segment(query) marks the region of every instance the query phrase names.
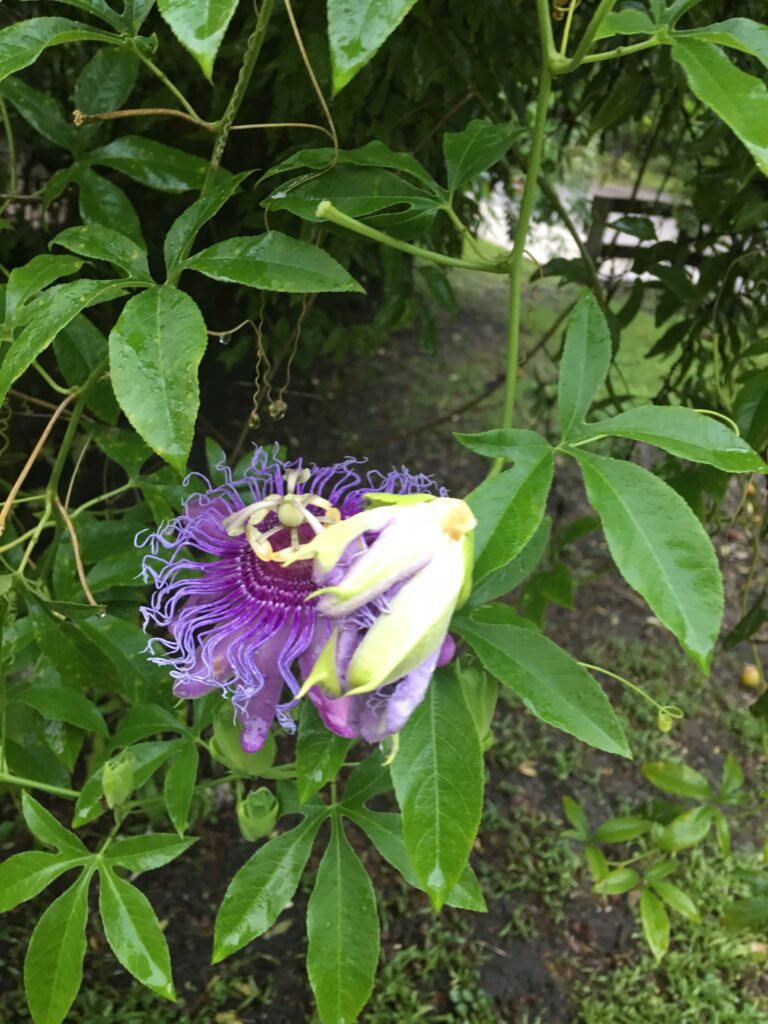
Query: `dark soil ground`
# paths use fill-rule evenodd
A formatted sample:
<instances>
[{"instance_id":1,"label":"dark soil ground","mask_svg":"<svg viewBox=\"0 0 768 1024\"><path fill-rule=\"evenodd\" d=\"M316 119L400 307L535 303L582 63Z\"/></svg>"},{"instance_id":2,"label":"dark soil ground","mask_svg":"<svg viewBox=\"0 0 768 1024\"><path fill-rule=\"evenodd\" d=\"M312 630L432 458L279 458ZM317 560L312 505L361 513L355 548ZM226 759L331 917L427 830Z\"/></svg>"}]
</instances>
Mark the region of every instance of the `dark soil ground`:
<instances>
[{"instance_id":1,"label":"dark soil ground","mask_svg":"<svg viewBox=\"0 0 768 1024\"><path fill-rule=\"evenodd\" d=\"M671 954L656 968L642 943L635 909L624 896L601 899L591 893L589 877L574 845L563 837L562 795L582 799L592 822L630 809L651 795L638 766L651 758L681 759L717 778L726 751L735 750L756 793L768 780L758 727L746 710L753 696L738 684L742 652L719 656L709 681L690 666L639 599L617 577L599 533L592 533L568 548L565 556L577 583L574 609L548 608L547 634L579 658L610 667L646 687L657 699L682 705L687 717L668 737L656 731L654 711L614 682L606 687L634 737L635 763L590 750L531 718L519 704L501 700L488 757L487 810L472 860L489 902L487 915L447 910L436 920L421 894L407 890L394 872L354 836L381 896L382 959L374 997L361 1019L367 1024L410 1024L447 1021L474 1024L664 1024L670 1019L717 1024L753 1024L768 1019L768 982L761 972L761 949L747 936L718 940L714 924L730 893L740 891L735 867L723 863L710 845L705 856L694 856L685 871L703 904L703 925L675 923ZM500 392L454 418L449 413L481 393L501 373L504 295L492 290L457 320L443 319L438 354L423 354L409 331L385 342L373 358L359 357L329 368L313 397L289 394L289 411L275 431L288 450L319 462L365 453L381 468L394 463L433 473L455 493L465 493L484 476L484 462L454 443L451 431L487 429L498 412ZM140 881L166 927L180 1002L172 1008L132 984L94 930L86 966L85 986L69 1019L77 1024L202 1022L216 1024L305 1024L315 1018L303 967L305 889L268 934L222 965L209 964L215 912L231 877L252 851L233 825L233 811L225 796L200 829L196 852ZM38 901L6 916L0 926L10 941L0 955L1 1022L13 1024L28 1020L19 989L23 944L44 902ZM588 510L573 467L560 464L550 510L558 523L570 522ZM743 537L736 525L719 539L730 597L737 595L747 567ZM539 363L523 380L525 418L547 421L546 365ZM736 866L754 862L755 829L736 837ZM239 430L236 415L222 432L233 446ZM7 853L26 841L16 832L4 846ZM263 428L247 441L263 441L269 429ZM247 390L243 388L242 418L247 415Z\"/></svg>"}]
</instances>

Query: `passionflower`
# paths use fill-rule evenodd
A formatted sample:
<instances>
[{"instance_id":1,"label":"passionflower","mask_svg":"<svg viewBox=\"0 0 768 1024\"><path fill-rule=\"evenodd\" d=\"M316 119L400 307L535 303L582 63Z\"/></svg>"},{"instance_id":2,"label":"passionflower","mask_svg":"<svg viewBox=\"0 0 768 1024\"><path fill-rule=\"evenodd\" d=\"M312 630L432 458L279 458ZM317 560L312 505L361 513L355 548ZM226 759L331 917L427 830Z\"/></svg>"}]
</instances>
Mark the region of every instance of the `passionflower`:
<instances>
[{"instance_id":1,"label":"passionflower","mask_svg":"<svg viewBox=\"0 0 768 1024\"><path fill-rule=\"evenodd\" d=\"M322 585L313 593L327 638L299 694L310 693L327 727L344 736L361 736L372 743L399 732L425 693L435 668L451 658L454 648L447 631L454 611L465 595L470 579L472 531L477 523L466 502L442 496L407 505L392 495L392 504L366 510L319 533L307 543L294 550L281 552L282 564L289 568L312 556L314 578Z\"/></svg>"},{"instance_id":2,"label":"passionflower","mask_svg":"<svg viewBox=\"0 0 768 1024\"><path fill-rule=\"evenodd\" d=\"M153 662L169 667L176 696L195 699L218 688L229 697L242 727L241 746L253 753L263 745L275 717L288 730L295 728L290 712L302 683L325 646L335 623L321 611L318 585L328 581L314 579L314 557L291 560L288 556L335 525L341 527L364 510L366 494L434 494L438 491L430 477L403 471L361 473L359 460L348 459L327 468L279 461L264 449L256 449L249 469L238 479L223 465L224 482L215 486L202 477L203 490L188 498L182 514L138 542L150 549L142 562L144 579L154 585L150 603L142 609L144 625L155 633L148 643Z\"/></svg>"}]
</instances>

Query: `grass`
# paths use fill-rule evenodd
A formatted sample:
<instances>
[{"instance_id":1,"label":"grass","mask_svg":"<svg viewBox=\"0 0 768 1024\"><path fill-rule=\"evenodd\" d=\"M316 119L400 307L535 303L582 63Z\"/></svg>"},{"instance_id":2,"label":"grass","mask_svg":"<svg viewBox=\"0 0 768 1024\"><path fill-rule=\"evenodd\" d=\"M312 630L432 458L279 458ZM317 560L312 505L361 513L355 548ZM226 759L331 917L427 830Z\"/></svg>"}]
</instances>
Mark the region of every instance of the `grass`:
<instances>
[{"instance_id":1,"label":"grass","mask_svg":"<svg viewBox=\"0 0 768 1024\"><path fill-rule=\"evenodd\" d=\"M755 867L757 858L751 854L738 854L725 862L700 849L691 854L687 866L687 888L696 894L705 911L702 922L696 925L676 917L670 951L660 965L655 964L650 954L643 954L610 971L587 971L578 979L575 990L578 1008L572 1024L669 1024L671 1011L677 1024L764 1024L768 1010L766 998L757 991L767 952L762 944L752 944L744 934L725 932L711 925L728 900L727 892L740 889L739 872L744 868Z\"/></svg>"}]
</instances>

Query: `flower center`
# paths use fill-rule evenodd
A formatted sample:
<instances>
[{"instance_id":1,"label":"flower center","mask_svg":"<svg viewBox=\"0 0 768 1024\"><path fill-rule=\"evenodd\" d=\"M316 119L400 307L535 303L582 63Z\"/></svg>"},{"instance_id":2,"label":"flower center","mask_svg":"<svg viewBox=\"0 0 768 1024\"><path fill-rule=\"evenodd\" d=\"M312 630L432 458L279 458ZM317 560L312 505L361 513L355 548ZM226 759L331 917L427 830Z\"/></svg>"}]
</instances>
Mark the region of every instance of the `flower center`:
<instances>
[{"instance_id":1,"label":"flower center","mask_svg":"<svg viewBox=\"0 0 768 1024\"><path fill-rule=\"evenodd\" d=\"M272 494L227 517L223 524L229 536L234 537L245 534L249 544L258 559L265 562L275 560L277 550L284 550L287 546L296 551L306 539L301 537L300 529L306 526L316 535L342 518L340 512L325 499L311 492L296 494L297 485L306 483L310 477L310 470L291 468L285 474L285 494ZM278 522L265 530L258 529L273 513ZM285 530L289 531L289 543L285 544Z\"/></svg>"}]
</instances>

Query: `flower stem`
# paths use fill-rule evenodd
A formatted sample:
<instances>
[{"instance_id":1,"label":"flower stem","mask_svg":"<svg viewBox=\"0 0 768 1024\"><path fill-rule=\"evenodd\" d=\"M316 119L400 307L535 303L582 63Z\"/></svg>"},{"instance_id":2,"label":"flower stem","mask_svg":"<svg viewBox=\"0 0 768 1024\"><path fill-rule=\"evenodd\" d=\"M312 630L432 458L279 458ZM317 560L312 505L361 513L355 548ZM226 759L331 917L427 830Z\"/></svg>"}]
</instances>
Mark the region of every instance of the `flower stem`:
<instances>
[{"instance_id":1,"label":"flower stem","mask_svg":"<svg viewBox=\"0 0 768 1024\"><path fill-rule=\"evenodd\" d=\"M530 154L513 249L509 263L509 286L508 331L505 395L501 424L502 429L511 427L513 418L519 357L522 296L522 282L525 246L537 192L547 119L547 114L552 88L552 75L546 50L543 46L540 80ZM488 477L497 475L503 467L504 459L495 459Z\"/></svg>"},{"instance_id":2,"label":"flower stem","mask_svg":"<svg viewBox=\"0 0 768 1024\"><path fill-rule=\"evenodd\" d=\"M0 772L0 784L5 784L18 786L24 788L35 789L63 797L69 799L77 799L80 794L76 791L14 775L7 772Z\"/></svg>"},{"instance_id":3,"label":"flower stem","mask_svg":"<svg viewBox=\"0 0 768 1024\"><path fill-rule=\"evenodd\" d=\"M329 221L376 242L420 258L445 266L501 274L508 272L506 263L497 264L482 262L477 262L456 258L399 240L339 211L330 201L324 200L317 206L316 215L320 219Z\"/></svg>"}]
</instances>

